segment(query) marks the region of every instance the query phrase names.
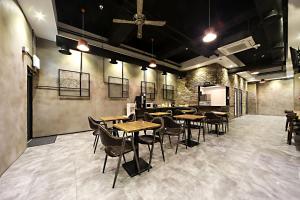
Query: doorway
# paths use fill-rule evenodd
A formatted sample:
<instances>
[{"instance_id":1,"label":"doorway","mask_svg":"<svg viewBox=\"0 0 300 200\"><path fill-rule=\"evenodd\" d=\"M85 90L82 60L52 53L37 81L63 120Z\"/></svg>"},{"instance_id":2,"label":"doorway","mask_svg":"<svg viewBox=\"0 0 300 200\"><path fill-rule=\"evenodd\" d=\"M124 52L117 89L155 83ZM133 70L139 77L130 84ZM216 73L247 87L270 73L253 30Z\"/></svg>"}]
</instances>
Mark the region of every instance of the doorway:
<instances>
[{"instance_id":1,"label":"doorway","mask_svg":"<svg viewBox=\"0 0 300 200\"><path fill-rule=\"evenodd\" d=\"M32 122L33 118L32 111L32 103L33 97L32 93L33 89L33 74L31 70L29 68L27 71L27 141L31 140L32 138Z\"/></svg>"}]
</instances>

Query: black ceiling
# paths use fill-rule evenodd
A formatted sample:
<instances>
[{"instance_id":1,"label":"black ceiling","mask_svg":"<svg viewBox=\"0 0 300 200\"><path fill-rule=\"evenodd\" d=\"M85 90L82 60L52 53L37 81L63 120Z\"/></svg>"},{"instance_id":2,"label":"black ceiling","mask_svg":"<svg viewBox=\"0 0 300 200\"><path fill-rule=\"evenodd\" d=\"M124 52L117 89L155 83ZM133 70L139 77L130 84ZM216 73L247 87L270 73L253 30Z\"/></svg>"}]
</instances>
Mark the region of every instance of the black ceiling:
<instances>
[{"instance_id":1,"label":"black ceiling","mask_svg":"<svg viewBox=\"0 0 300 200\"><path fill-rule=\"evenodd\" d=\"M110 43L116 46L123 44L151 53L151 38L154 38L154 54L160 59L167 59L177 63L180 63L200 55L208 56L213 55L215 50L222 45L230 43L246 37L252 35L257 43L262 44L258 50L252 49L235 55L248 66L264 66L285 62L286 48L286 31L283 27L286 22L287 10L287 0L211 0L211 23L218 34L218 38L215 42L208 44L204 44L201 39L204 32L208 25L208 0L191 0L187 1L179 0L144 0L144 13L147 19L154 20L166 20L167 24L163 27L143 26L143 39L136 39L136 25L116 24L112 23L112 18L122 18L131 20L136 11L136 0L56 0L56 5L58 21L80 28L81 26L81 15L80 10L82 7L86 9L85 24L85 29L90 32L108 38ZM277 14L275 17L265 18L271 10L275 10ZM103 10L98 9L100 4L104 6ZM276 16L284 16L282 21L282 18Z\"/></svg>"}]
</instances>

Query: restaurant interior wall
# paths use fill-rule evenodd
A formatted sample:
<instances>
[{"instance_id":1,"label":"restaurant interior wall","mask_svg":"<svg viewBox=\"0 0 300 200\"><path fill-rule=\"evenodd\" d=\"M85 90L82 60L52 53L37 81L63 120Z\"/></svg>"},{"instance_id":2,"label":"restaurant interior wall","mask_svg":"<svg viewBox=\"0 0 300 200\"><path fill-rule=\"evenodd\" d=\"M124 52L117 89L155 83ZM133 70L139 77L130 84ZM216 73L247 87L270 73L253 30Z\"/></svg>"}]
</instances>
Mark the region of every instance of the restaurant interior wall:
<instances>
[{"instance_id":1,"label":"restaurant interior wall","mask_svg":"<svg viewBox=\"0 0 300 200\"><path fill-rule=\"evenodd\" d=\"M249 98L249 114L268 115L280 116L285 115L284 110L294 110L294 79L283 79L281 80L276 80L268 81L264 83L249 83L249 89L251 98Z\"/></svg>"},{"instance_id":2,"label":"restaurant interior wall","mask_svg":"<svg viewBox=\"0 0 300 200\"><path fill-rule=\"evenodd\" d=\"M0 89L1 93L0 110L1 115L0 126L0 139L1 143L0 148L0 175L23 153L26 148L27 142L27 73L27 66L31 67L31 59L26 55L22 56L22 47L24 46L28 48L30 54L32 55L32 31L16 1L12 0L0 0L0 33L1 37L0 50L0 61L1 65L0 70Z\"/></svg>"},{"instance_id":3,"label":"restaurant interior wall","mask_svg":"<svg viewBox=\"0 0 300 200\"><path fill-rule=\"evenodd\" d=\"M63 99L58 96L58 90L35 89L33 99L33 136L37 137L60 134L84 131L89 129L87 118L90 115L96 119L101 116L120 115L126 114L126 104L134 102L135 96L140 95L140 89L141 81L144 80L144 73L139 66L124 62L123 65L124 78L129 78L129 98L121 99L114 99L108 98L108 90L107 77L112 76L122 77L122 64L119 60L117 65L109 64L110 59L88 54L84 52L83 57L83 72L90 73L90 89L91 95L90 99ZM37 54L41 61L41 68L34 82L35 88L41 86L47 86L58 87L58 69L63 69L76 71L80 71L80 53L77 51L72 51L72 55L64 55L58 52L58 48L54 42L38 38L37 41ZM149 68L146 72L147 81L156 82L158 89L158 93L155 102L159 104L166 103L162 97L162 86L164 82L164 78L161 71L157 71ZM168 73L167 78L168 84L176 85L177 76Z\"/></svg>"}]
</instances>

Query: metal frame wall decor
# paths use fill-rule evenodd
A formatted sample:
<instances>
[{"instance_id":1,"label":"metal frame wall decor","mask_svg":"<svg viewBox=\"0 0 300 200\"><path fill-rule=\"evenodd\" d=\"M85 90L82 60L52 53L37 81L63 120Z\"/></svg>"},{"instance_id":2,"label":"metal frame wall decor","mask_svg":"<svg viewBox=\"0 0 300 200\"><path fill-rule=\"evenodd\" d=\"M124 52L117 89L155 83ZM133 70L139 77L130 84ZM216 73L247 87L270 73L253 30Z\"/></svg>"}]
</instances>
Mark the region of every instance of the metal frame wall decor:
<instances>
[{"instance_id":1,"label":"metal frame wall decor","mask_svg":"<svg viewBox=\"0 0 300 200\"><path fill-rule=\"evenodd\" d=\"M146 95L146 99L149 100L155 100L156 93L156 89L155 84L156 83L152 82L141 81L141 95L145 94Z\"/></svg>"},{"instance_id":2,"label":"metal frame wall decor","mask_svg":"<svg viewBox=\"0 0 300 200\"><path fill-rule=\"evenodd\" d=\"M125 78L114 77L112 76L108 76L108 97L111 98L129 98L129 80Z\"/></svg>"},{"instance_id":3,"label":"metal frame wall decor","mask_svg":"<svg viewBox=\"0 0 300 200\"><path fill-rule=\"evenodd\" d=\"M163 99L166 100L174 100L174 95L175 93L174 86L172 85L163 84Z\"/></svg>"},{"instance_id":4,"label":"metal frame wall decor","mask_svg":"<svg viewBox=\"0 0 300 200\"><path fill-rule=\"evenodd\" d=\"M58 92L60 97L82 97L89 98L90 96L90 74L88 73L73 71L69 70L59 69L58 72Z\"/></svg>"}]
</instances>

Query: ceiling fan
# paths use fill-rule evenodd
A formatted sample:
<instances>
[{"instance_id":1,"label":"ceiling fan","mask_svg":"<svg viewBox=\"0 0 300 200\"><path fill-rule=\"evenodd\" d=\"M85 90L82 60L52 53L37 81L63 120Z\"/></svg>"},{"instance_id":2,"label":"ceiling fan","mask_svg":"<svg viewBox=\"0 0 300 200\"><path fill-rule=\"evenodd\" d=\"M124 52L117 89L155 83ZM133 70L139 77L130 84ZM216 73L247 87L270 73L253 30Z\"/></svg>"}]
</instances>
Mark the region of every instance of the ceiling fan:
<instances>
[{"instance_id":1,"label":"ceiling fan","mask_svg":"<svg viewBox=\"0 0 300 200\"><path fill-rule=\"evenodd\" d=\"M166 21L158 21L146 20L145 15L141 12L143 12L143 0L137 0L137 13L133 15L133 20L117 19L113 19L113 23L131 24L134 24L138 26L137 34L137 38L141 39L142 37L142 29L143 25L161 26L164 26L166 23Z\"/></svg>"}]
</instances>

